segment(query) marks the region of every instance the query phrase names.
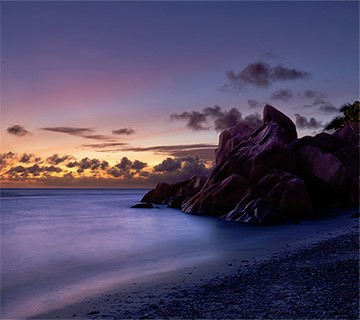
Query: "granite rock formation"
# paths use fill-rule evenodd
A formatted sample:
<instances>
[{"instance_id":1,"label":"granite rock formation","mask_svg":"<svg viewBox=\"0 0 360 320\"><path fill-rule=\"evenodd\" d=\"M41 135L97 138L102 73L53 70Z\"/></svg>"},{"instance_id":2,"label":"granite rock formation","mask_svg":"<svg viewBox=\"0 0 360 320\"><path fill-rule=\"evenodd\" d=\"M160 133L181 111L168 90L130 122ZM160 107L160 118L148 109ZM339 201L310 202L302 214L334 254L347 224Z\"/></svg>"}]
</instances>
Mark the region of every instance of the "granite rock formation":
<instances>
[{"instance_id":1,"label":"granite rock formation","mask_svg":"<svg viewBox=\"0 0 360 320\"><path fill-rule=\"evenodd\" d=\"M219 137L219 144L216 154L215 165L209 177L196 177L174 184L160 183L143 197L141 201L151 203L162 203L174 208L180 208L187 213L217 216L226 220L255 223L270 223L313 216L314 208L325 207L359 206L359 125L350 124L332 134L322 132L312 137L306 136L298 139L295 125L290 118L270 105L266 105L263 111L263 124L259 127L243 122L222 132Z\"/></svg>"}]
</instances>

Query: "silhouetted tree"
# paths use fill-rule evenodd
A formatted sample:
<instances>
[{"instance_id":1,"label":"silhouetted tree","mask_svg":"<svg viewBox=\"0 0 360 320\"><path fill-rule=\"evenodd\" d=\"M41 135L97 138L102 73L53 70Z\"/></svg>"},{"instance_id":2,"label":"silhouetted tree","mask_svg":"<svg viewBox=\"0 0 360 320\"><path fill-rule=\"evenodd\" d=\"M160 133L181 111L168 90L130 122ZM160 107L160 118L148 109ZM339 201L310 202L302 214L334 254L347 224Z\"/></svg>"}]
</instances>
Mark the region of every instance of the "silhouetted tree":
<instances>
[{"instance_id":1,"label":"silhouetted tree","mask_svg":"<svg viewBox=\"0 0 360 320\"><path fill-rule=\"evenodd\" d=\"M353 102L355 103L349 104L349 103L344 105L340 108L340 112L344 114L340 116L338 116L333 119L325 126L324 130L335 130L341 128L350 123L359 123L360 121L360 102L358 101Z\"/></svg>"}]
</instances>

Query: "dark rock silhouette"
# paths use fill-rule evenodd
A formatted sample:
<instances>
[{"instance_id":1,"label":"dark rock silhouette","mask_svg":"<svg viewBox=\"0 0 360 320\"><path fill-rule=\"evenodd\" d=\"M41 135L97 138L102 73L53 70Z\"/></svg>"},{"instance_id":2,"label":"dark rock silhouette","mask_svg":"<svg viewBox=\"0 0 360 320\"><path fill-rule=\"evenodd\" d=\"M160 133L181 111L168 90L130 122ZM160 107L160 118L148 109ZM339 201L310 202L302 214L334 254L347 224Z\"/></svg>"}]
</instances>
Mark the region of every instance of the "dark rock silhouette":
<instances>
[{"instance_id":1,"label":"dark rock silhouette","mask_svg":"<svg viewBox=\"0 0 360 320\"><path fill-rule=\"evenodd\" d=\"M222 132L219 137L219 145L216 151L216 162L212 172L208 178L196 177L174 184L160 183L143 197L142 202L164 203L173 208L180 208L185 212L194 214L218 216L226 220L255 223L269 223L311 217L315 208L324 207L354 206L359 205L359 126L351 123L331 134L323 132L312 137L306 136L298 139L295 125L292 120L274 107L266 105L263 112L263 124L259 127L243 122Z\"/></svg>"}]
</instances>

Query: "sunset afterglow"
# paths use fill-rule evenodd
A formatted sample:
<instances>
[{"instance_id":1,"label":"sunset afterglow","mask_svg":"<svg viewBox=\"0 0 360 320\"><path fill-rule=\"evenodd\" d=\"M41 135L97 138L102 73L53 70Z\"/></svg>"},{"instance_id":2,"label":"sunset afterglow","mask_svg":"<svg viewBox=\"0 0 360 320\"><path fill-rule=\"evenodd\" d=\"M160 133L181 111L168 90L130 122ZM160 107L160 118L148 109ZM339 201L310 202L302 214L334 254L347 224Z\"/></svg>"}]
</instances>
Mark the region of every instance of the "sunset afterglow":
<instances>
[{"instance_id":1,"label":"sunset afterglow","mask_svg":"<svg viewBox=\"0 0 360 320\"><path fill-rule=\"evenodd\" d=\"M177 181L190 176L207 174L214 158L219 132L240 121L261 121L262 109L266 103L275 106L294 120L301 136L323 130L324 125L338 113L341 105L359 99L359 37L358 2L92 2L19 2L2 1L1 6L2 32L1 63L1 187L151 187L161 181Z\"/></svg>"}]
</instances>

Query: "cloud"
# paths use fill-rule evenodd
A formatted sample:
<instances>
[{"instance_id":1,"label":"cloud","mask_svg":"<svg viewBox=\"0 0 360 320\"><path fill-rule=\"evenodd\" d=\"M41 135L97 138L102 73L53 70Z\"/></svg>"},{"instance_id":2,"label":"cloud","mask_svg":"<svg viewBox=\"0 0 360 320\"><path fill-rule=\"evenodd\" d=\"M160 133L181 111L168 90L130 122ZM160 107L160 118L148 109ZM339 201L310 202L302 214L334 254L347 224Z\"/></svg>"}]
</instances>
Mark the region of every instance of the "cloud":
<instances>
[{"instance_id":1,"label":"cloud","mask_svg":"<svg viewBox=\"0 0 360 320\"><path fill-rule=\"evenodd\" d=\"M148 164L144 162L137 160L136 160L132 163L131 168L137 171L139 171L146 167L147 167Z\"/></svg>"},{"instance_id":2,"label":"cloud","mask_svg":"<svg viewBox=\"0 0 360 320\"><path fill-rule=\"evenodd\" d=\"M40 129L42 130L55 132L68 134L70 135L81 136L89 134L94 133L94 130L90 128L69 127L68 127L45 127Z\"/></svg>"},{"instance_id":3,"label":"cloud","mask_svg":"<svg viewBox=\"0 0 360 320\"><path fill-rule=\"evenodd\" d=\"M139 147L129 146L123 143L106 143L102 144L83 144L81 148L93 150L99 152L147 152L151 151L157 154L167 155L175 157L182 157L192 155L198 155L201 159L208 160L214 160L215 154L215 150L218 145L212 144L201 144L179 145L165 145L161 146Z\"/></svg>"},{"instance_id":4,"label":"cloud","mask_svg":"<svg viewBox=\"0 0 360 320\"><path fill-rule=\"evenodd\" d=\"M185 125L193 131L208 130L212 127L209 122L213 122L213 126L216 131L220 131L226 129L235 125L238 123L242 116L239 110L235 108L231 108L230 110L223 110L220 106L216 105L212 107L207 107L200 111L196 111L184 112L180 114L175 113L170 115L170 119L175 120L183 120L187 122Z\"/></svg>"},{"instance_id":5,"label":"cloud","mask_svg":"<svg viewBox=\"0 0 360 320\"><path fill-rule=\"evenodd\" d=\"M19 160L20 162L25 163L29 162L33 156L32 154L28 154L24 153Z\"/></svg>"},{"instance_id":6,"label":"cloud","mask_svg":"<svg viewBox=\"0 0 360 320\"><path fill-rule=\"evenodd\" d=\"M293 94L292 90L288 89L281 89L277 91L276 91L271 95L271 99L274 100L279 100L286 101L286 102L290 100L293 96Z\"/></svg>"},{"instance_id":7,"label":"cloud","mask_svg":"<svg viewBox=\"0 0 360 320\"><path fill-rule=\"evenodd\" d=\"M251 99L246 101L248 102L248 104L250 108L261 108L262 106L257 100Z\"/></svg>"},{"instance_id":8,"label":"cloud","mask_svg":"<svg viewBox=\"0 0 360 320\"><path fill-rule=\"evenodd\" d=\"M226 72L228 83L220 87L220 91L224 92L229 91L234 91L245 90L249 86L260 88L265 88L270 87L273 83L281 81L291 81L301 79L305 79L310 77L310 73L303 71L287 67L282 64L277 64L276 66L272 66L269 64L260 60L256 62L248 64L244 69L237 73L233 69Z\"/></svg>"},{"instance_id":9,"label":"cloud","mask_svg":"<svg viewBox=\"0 0 360 320\"><path fill-rule=\"evenodd\" d=\"M170 172L175 171L180 168L181 168L181 161L180 159L166 158L159 164L155 166L154 167L154 171L157 172L163 172L165 171Z\"/></svg>"},{"instance_id":10,"label":"cloud","mask_svg":"<svg viewBox=\"0 0 360 320\"><path fill-rule=\"evenodd\" d=\"M259 113L255 113L247 116L242 120L241 121L245 122L254 127L260 127L262 124L262 118L260 114Z\"/></svg>"},{"instance_id":11,"label":"cloud","mask_svg":"<svg viewBox=\"0 0 360 320\"><path fill-rule=\"evenodd\" d=\"M22 137L30 134L30 132L26 130L23 126L19 125L14 125L7 128L7 132L12 135L14 135L18 137Z\"/></svg>"},{"instance_id":12,"label":"cloud","mask_svg":"<svg viewBox=\"0 0 360 320\"><path fill-rule=\"evenodd\" d=\"M46 127L39 129L42 130L54 132L67 134L80 137L87 139L100 140L113 140L112 138L104 135L94 134L95 133L94 129L89 128L73 127Z\"/></svg>"},{"instance_id":13,"label":"cloud","mask_svg":"<svg viewBox=\"0 0 360 320\"><path fill-rule=\"evenodd\" d=\"M322 127L323 126L321 122L312 117L309 120L305 117L297 113L296 115L295 113L296 120L295 122L297 127L301 129L317 129Z\"/></svg>"},{"instance_id":14,"label":"cloud","mask_svg":"<svg viewBox=\"0 0 360 320\"><path fill-rule=\"evenodd\" d=\"M302 93L299 95L307 99L312 100L312 102L303 106L305 108L316 108L320 111L324 112L325 113L335 113L339 112L339 108L336 108L332 103L325 99L328 97L324 94L317 91L311 90L306 90Z\"/></svg>"},{"instance_id":15,"label":"cloud","mask_svg":"<svg viewBox=\"0 0 360 320\"><path fill-rule=\"evenodd\" d=\"M331 104L325 104L321 106L320 105L319 110L325 113L338 113L340 111L339 108L337 108Z\"/></svg>"},{"instance_id":16,"label":"cloud","mask_svg":"<svg viewBox=\"0 0 360 320\"><path fill-rule=\"evenodd\" d=\"M118 164L112 165L105 161L100 159L93 159L86 157L80 160L68 155L67 157L75 160L70 162L65 160L56 165L49 162L56 162L58 158L64 158L59 156L56 157L52 156L42 160L43 165L34 162L36 157L32 156L28 163L22 164L18 161L24 156L11 153L0 154L0 161L9 161L0 167L3 185L11 186L26 187L30 186L75 187L153 187L158 183L162 181L166 181L172 183L187 179L195 175L206 175L210 173L210 166L212 162L202 160L197 156L175 157L169 157L157 164L156 168L148 166L148 164L139 160L131 160L125 157L121 158Z\"/></svg>"},{"instance_id":17,"label":"cloud","mask_svg":"<svg viewBox=\"0 0 360 320\"><path fill-rule=\"evenodd\" d=\"M128 135L135 134L136 131L133 129L129 127L127 128L123 128L115 130L112 130L112 134L119 135Z\"/></svg>"},{"instance_id":18,"label":"cloud","mask_svg":"<svg viewBox=\"0 0 360 320\"><path fill-rule=\"evenodd\" d=\"M72 157L67 155L61 157L57 154L55 154L51 156L47 158L46 157L47 162L52 163L50 164L58 165L60 163L64 162L64 161L72 159Z\"/></svg>"},{"instance_id":19,"label":"cloud","mask_svg":"<svg viewBox=\"0 0 360 320\"><path fill-rule=\"evenodd\" d=\"M301 94L300 95L308 99L325 99L326 97L326 95L317 91L311 90L306 90Z\"/></svg>"},{"instance_id":20,"label":"cloud","mask_svg":"<svg viewBox=\"0 0 360 320\"><path fill-rule=\"evenodd\" d=\"M205 127L204 125L206 122L206 115L200 112L196 111L192 111L190 112L184 112L180 114L176 114L176 113L170 115L170 119L177 120L183 120L187 121L187 122L186 126L191 129L195 131L205 130L209 130L209 127Z\"/></svg>"}]
</instances>

